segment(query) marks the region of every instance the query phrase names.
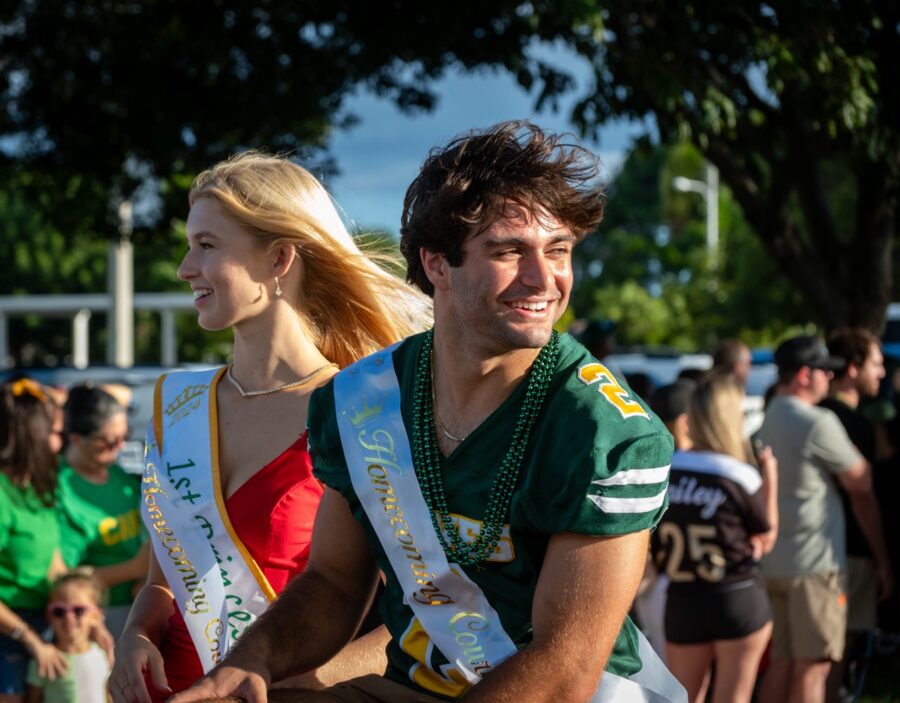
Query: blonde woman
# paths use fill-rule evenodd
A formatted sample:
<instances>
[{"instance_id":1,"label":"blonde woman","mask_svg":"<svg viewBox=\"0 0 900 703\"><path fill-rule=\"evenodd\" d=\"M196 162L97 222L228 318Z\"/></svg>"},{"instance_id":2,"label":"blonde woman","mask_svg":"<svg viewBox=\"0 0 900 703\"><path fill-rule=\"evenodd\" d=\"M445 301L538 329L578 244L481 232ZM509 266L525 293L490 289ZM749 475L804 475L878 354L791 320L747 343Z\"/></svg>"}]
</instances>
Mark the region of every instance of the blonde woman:
<instances>
[{"instance_id":1,"label":"blonde woman","mask_svg":"<svg viewBox=\"0 0 900 703\"><path fill-rule=\"evenodd\" d=\"M689 432L693 445L690 451L676 451L672 462L669 486L670 506L654 534L652 544L655 565L669 577L665 619L667 665L685 687L692 702L706 701L713 660L717 665L712 699L715 703L751 701L759 662L771 633L771 610L766 590L757 568L758 559L774 546L777 533L777 464L769 448L761 448L755 458L742 436L742 392L732 379L716 375L700 382L693 393L688 411Z\"/></svg>"},{"instance_id":2,"label":"blonde woman","mask_svg":"<svg viewBox=\"0 0 900 703\"><path fill-rule=\"evenodd\" d=\"M109 687L114 703L151 703L188 686L222 658L231 645L306 564L316 509L323 490L312 474L305 433L309 394L343 367L428 325L431 309L423 297L378 266L358 248L344 226L327 192L311 174L289 160L248 152L221 163L198 176L189 195L190 209L186 227L188 249L177 272L192 288L200 326L208 330L234 329L233 362L213 371L173 373L159 380L142 489L142 510L154 550L148 580L136 600L119 645Z\"/></svg>"}]
</instances>

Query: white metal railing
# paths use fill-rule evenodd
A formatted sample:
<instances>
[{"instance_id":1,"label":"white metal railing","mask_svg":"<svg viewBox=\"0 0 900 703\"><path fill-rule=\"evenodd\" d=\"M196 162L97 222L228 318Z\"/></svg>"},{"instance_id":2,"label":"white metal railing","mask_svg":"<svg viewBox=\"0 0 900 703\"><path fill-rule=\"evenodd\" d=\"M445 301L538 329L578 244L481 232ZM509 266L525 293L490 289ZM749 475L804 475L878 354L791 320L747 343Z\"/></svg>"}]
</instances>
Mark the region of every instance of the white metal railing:
<instances>
[{"instance_id":1,"label":"white metal railing","mask_svg":"<svg viewBox=\"0 0 900 703\"><path fill-rule=\"evenodd\" d=\"M11 316L37 315L47 317L72 317L72 349L73 365L77 368L86 368L89 364L89 325L92 312L105 312L110 320L116 312L113 295L102 294L62 294L7 296L0 296L0 367L8 366L9 355L9 338L8 321ZM177 336L175 324L175 313L193 309L193 296L188 293L134 293L133 298L133 310L160 312L161 318L161 365L172 366L177 365ZM126 330L128 347L133 349L133 324ZM112 359L116 360L118 356L113 354Z\"/></svg>"}]
</instances>

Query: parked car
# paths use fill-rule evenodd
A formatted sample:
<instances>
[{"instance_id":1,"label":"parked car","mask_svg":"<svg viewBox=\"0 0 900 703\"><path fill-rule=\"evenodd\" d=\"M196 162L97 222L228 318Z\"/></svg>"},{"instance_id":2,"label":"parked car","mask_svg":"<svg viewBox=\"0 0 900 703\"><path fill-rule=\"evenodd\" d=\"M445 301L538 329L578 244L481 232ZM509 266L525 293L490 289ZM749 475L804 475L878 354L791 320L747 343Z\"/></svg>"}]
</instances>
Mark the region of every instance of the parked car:
<instances>
[{"instance_id":1,"label":"parked car","mask_svg":"<svg viewBox=\"0 0 900 703\"><path fill-rule=\"evenodd\" d=\"M887 311L887 319L885 329L882 336L882 345L884 354L896 360L900 360L900 301L889 304Z\"/></svg>"}]
</instances>

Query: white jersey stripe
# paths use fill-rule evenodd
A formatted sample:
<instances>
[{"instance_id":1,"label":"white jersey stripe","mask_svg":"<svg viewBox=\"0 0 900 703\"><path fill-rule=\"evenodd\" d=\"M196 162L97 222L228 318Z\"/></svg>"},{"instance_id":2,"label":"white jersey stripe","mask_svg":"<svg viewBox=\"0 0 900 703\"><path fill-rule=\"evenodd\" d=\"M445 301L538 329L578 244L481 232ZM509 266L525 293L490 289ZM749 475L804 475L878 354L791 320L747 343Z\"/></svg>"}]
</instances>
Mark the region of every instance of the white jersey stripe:
<instances>
[{"instance_id":1,"label":"white jersey stripe","mask_svg":"<svg viewBox=\"0 0 900 703\"><path fill-rule=\"evenodd\" d=\"M595 480L592 485L605 486L646 485L651 484L660 483L666 480L670 469L670 465L653 468L627 470L618 472L608 478Z\"/></svg>"},{"instance_id":2,"label":"white jersey stripe","mask_svg":"<svg viewBox=\"0 0 900 703\"><path fill-rule=\"evenodd\" d=\"M655 496L635 498L626 498L589 495L587 497L605 513L616 514L631 514L648 512L659 508L665 500L667 491L664 490Z\"/></svg>"}]
</instances>

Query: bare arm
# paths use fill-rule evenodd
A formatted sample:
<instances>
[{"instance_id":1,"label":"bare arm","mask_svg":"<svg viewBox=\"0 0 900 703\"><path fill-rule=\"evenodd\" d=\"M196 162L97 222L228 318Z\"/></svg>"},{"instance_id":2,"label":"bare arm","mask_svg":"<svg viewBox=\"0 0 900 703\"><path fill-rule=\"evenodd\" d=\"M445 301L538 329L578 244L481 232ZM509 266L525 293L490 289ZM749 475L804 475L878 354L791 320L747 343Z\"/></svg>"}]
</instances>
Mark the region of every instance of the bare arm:
<instances>
[{"instance_id":1,"label":"bare arm","mask_svg":"<svg viewBox=\"0 0 900 703\"><path fill-rule=\"evenodd\" d=\"M846 492L852 496L855 493L866 493L872 491L872 477L870 465L866 460L861 459L858 463L843 471L835 475L837 479Z\"/></svg>"},{"instance_id":2,"label":"bare arm","mask_svg":"<svg viewBox=\"0 0 900 703\"><path fill-rule=\"evenodd\" d=\"M174 610L172 595L155 557L151 554L147 581L134 601L124 630L116 646L115 662L108 683L108 687L113 703L150 703L150 696L144 681L144 672L149 672L155 686L160 690L168 690L162 658L159 649L168 628L168 621Z\"/></svg>"},{"instance_id":3,"label":"bare arm","mask_svg":"<svg viewBox=\"0 0 900 703\"><path fill-rule=\"evenodd\" d=\"M388 662L385 649L391 637L386 627L382 625L345 646L339 653L324 665L303 675L279 681L269 688L304 688L316 690L329 687L343 681L369 674L382 674L386 671Z\"/></svg>"},{"instance_id":4,"label":"bare arm","mask_svg":"<svg viewBox=\"0 0 900 703\"><path fill-rule=\"evenodd\" d=\"M56 647L49 643L43 642L39 634L27 625L28 624L0 600L0 636L13 638L13 635L36 661L39 674L53 680L66 672L68 665L64 656Z\"/></svg>"},{"instance_id":5,"label":"bare arm","mask_svg":"<svg viewBox=\"0 0 900 703\"><path fill-rule=\"evenodd\" d=\"M757 560L762 556L769 553L774 547L778 537L779 515L777 498L778 470L777 460L773 454L770 447L766 446L759 451L759 463L763 481L761 489L765 504L770 529L766 532L753 535L751 539L756 545L753 556Z\"/></svg>"},{"instance_id":6,"label":"bare arm","mask_svg":"<svg viewBox=\"0 0 900 703\"><path fill-rule=\"evenodd\" d=\"M316 517L310 560L306 571L290 583L271 606L244 635L224 660L192 688L173 697L170 703L192 703L206 699L234 696L251 703L266 703L266 688L271 682L307 671L326 662L353 638L372 597L378 573L362 528L355 520L344 498L327 488Z\"/></svg>"},{"instance_id":7,"label":"bare arm","mask_svg":"<svg viewBox=\"0 0 900 703\"><path fill-rule=\"evenodd\" d=\"M533 606L533 642L489 674L462 699L469 703L536 702L565 701L573 703L591 700L643 574L650 532L643 531L622 536L601 538L565 533L557 535L550 540L535 594Z\"/></svg>"}]
</instances>

